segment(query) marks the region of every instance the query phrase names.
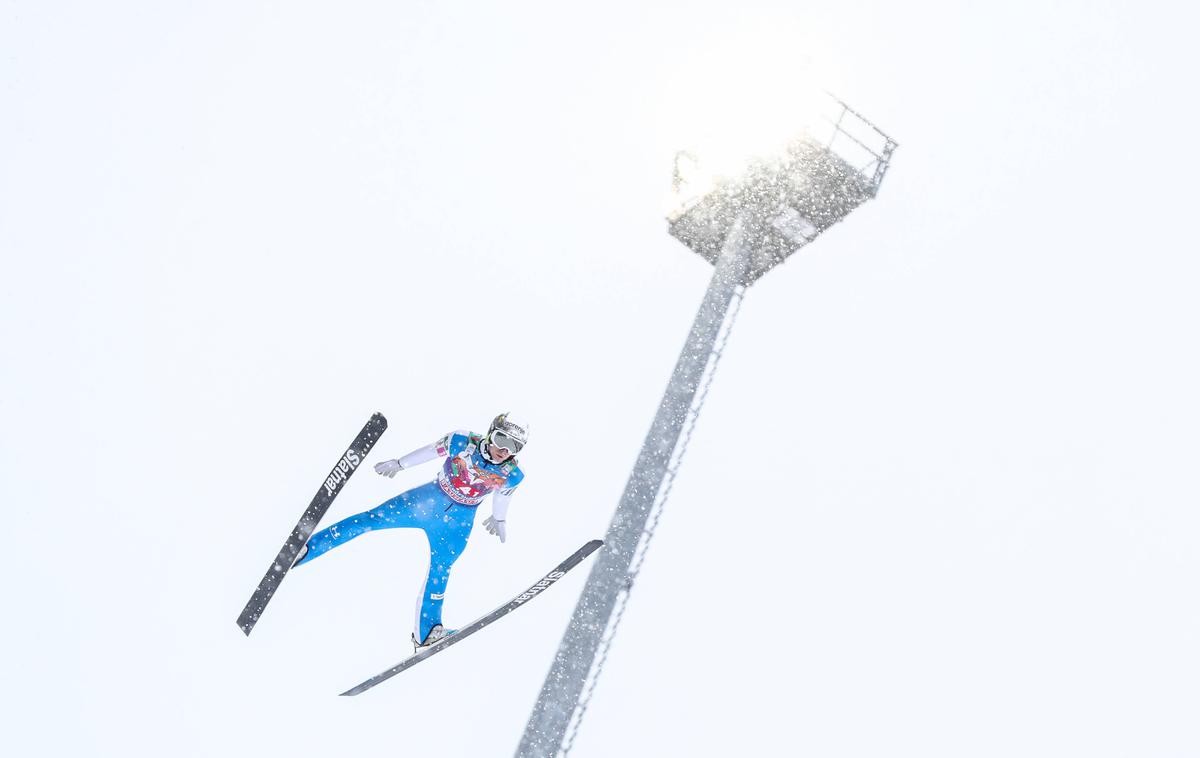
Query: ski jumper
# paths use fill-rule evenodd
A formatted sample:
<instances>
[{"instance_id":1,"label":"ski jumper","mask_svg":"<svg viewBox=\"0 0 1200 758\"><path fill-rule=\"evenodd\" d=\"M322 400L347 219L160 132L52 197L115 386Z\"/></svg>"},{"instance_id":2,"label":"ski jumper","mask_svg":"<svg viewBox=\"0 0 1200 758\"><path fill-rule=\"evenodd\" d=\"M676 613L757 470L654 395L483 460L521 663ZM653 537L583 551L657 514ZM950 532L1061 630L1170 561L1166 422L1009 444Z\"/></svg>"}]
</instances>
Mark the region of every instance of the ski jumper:
<instances>
[{"instance_id":1,"label":"ski jumper","mask_svg":"<svg viewBox=\"0 0 1200 758\"><path fill-rule=\"evenodd\" d=\"M414 631L417 641L423 641L435 625L442 623L442 607L451 567L466 547L473 525L477 507L489 493L493 493L492 512L495 519L504 520L512 494L524 476L513 457L497 465L488 462L479 450L483 436L460 430L452 433L399 459L404 469L442 457L447 458L436 480L404 492L373 509L347 518L313 535L308 542L308 552L296 566L302 565L338 546L370 531L393 528L416 528L424 531L430 547L430 565L418 596Z\"/></svg>"}]
</instances>

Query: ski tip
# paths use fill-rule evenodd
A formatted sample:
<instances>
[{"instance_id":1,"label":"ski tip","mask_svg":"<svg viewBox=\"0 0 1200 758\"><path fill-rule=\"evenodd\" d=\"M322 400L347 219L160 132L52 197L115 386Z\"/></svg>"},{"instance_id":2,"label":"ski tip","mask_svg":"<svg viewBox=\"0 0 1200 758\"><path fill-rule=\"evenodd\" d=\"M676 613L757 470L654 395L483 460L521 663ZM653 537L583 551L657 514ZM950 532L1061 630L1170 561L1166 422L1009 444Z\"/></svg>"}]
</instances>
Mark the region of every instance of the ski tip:
<instances>
[{"instance_id":1,"label":"ski tip","mask_svg":"<svg viewBox=\"0 0 1200 758\"><path fill-rule=\"evenodd\" d=\"M378 677L373 677L373 678L363 682L339 694L339 697L351 697L359 695L378 683L377 681Z\"/></svg>"},{"instance_id":2,"label":"ski tip","mask_svg":"<svg viewBox=\"0 0 1200 758\"><path fill-rule=\"evenodd\" d=\"M593 539L587 543L584 547L588 553L593 552L604 544L604 541L600 539Z\"/></svg>"}]
</instances>

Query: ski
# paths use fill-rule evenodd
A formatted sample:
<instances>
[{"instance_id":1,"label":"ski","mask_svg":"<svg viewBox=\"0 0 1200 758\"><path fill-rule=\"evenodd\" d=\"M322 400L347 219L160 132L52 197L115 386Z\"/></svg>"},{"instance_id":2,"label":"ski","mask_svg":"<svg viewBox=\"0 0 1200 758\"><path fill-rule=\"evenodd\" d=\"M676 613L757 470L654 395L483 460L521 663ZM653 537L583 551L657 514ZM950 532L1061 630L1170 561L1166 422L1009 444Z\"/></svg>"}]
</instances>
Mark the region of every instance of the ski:
<instances>
[{"instance_id":1,"label":"ski","mask_svg":"<svg viewBox=\"0 0 1200 758\"><path fill-rule=\"evenodd\" d=\"M603 541L596 539L588 542L541 579L505 605L499 607L431 646L418 652L389 669L342 693L341 696L356 696L459 642L523 605L550 587L597 549L603 545Z\"/></svg>"},{"instance_id":2,"label":"ski","mask_svg":"<svg viewBox=\"0 0 1200 758\"><path fill-rule=\"evenodd\" d=\"M329 508L335 498L387 428L387 420L381 413L375 413L342 455L301 517L239 616L237 622L242 631L248 636L291 567L297 555Z\"/></svg>"}]
</instances>

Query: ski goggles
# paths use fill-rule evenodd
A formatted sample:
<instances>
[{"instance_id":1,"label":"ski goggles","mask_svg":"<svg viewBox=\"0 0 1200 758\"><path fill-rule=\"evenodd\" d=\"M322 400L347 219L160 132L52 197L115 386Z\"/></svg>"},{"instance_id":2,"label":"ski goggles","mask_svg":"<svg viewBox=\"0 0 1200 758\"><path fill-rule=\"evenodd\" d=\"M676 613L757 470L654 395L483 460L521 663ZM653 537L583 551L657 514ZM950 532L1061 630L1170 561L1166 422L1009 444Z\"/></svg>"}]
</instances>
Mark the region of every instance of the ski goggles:
<instances>
[{"instance_id":1,"label":"ski goggles","mask_svg":"<svg viewBox=\"0 0 1200 758\"><path fill-rule=\"evenodd\" d=\"M524 445L504 432L497 430L492 432L489 442L496 447L505 450L511 455L518 453Z\"/></svg>"}]
</instances>

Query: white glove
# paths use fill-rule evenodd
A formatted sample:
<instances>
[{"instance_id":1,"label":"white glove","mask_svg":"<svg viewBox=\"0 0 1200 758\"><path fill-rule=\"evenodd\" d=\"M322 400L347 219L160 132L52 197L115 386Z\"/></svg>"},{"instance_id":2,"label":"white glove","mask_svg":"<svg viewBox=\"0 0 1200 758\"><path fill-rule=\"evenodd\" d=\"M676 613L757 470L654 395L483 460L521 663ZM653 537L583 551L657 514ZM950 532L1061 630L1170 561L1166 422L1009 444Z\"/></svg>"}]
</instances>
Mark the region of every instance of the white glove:
<instances>
[{"instance_id":1,"label":"white glove","mask_svg":"<svg viewBox=\"0 0 1200 758\"><path fill-rule=\"evenodd\" d=\"M379 474L391 478L405 467L397 459L393 459L380 462L375 465L374 470Z\"/></svg>"},{"instance_id":2,"label":"white glove","mask_svg":"<svg viewBox=\"0 0 1200 758\"><path fill-rule=\"evenodd\" d=\"M505 521L495 519L494 516L488 516L483 523L484 526L490 534L498 536L503 544L506 540L506 528Z\"/></svg>"}]
</instances>

